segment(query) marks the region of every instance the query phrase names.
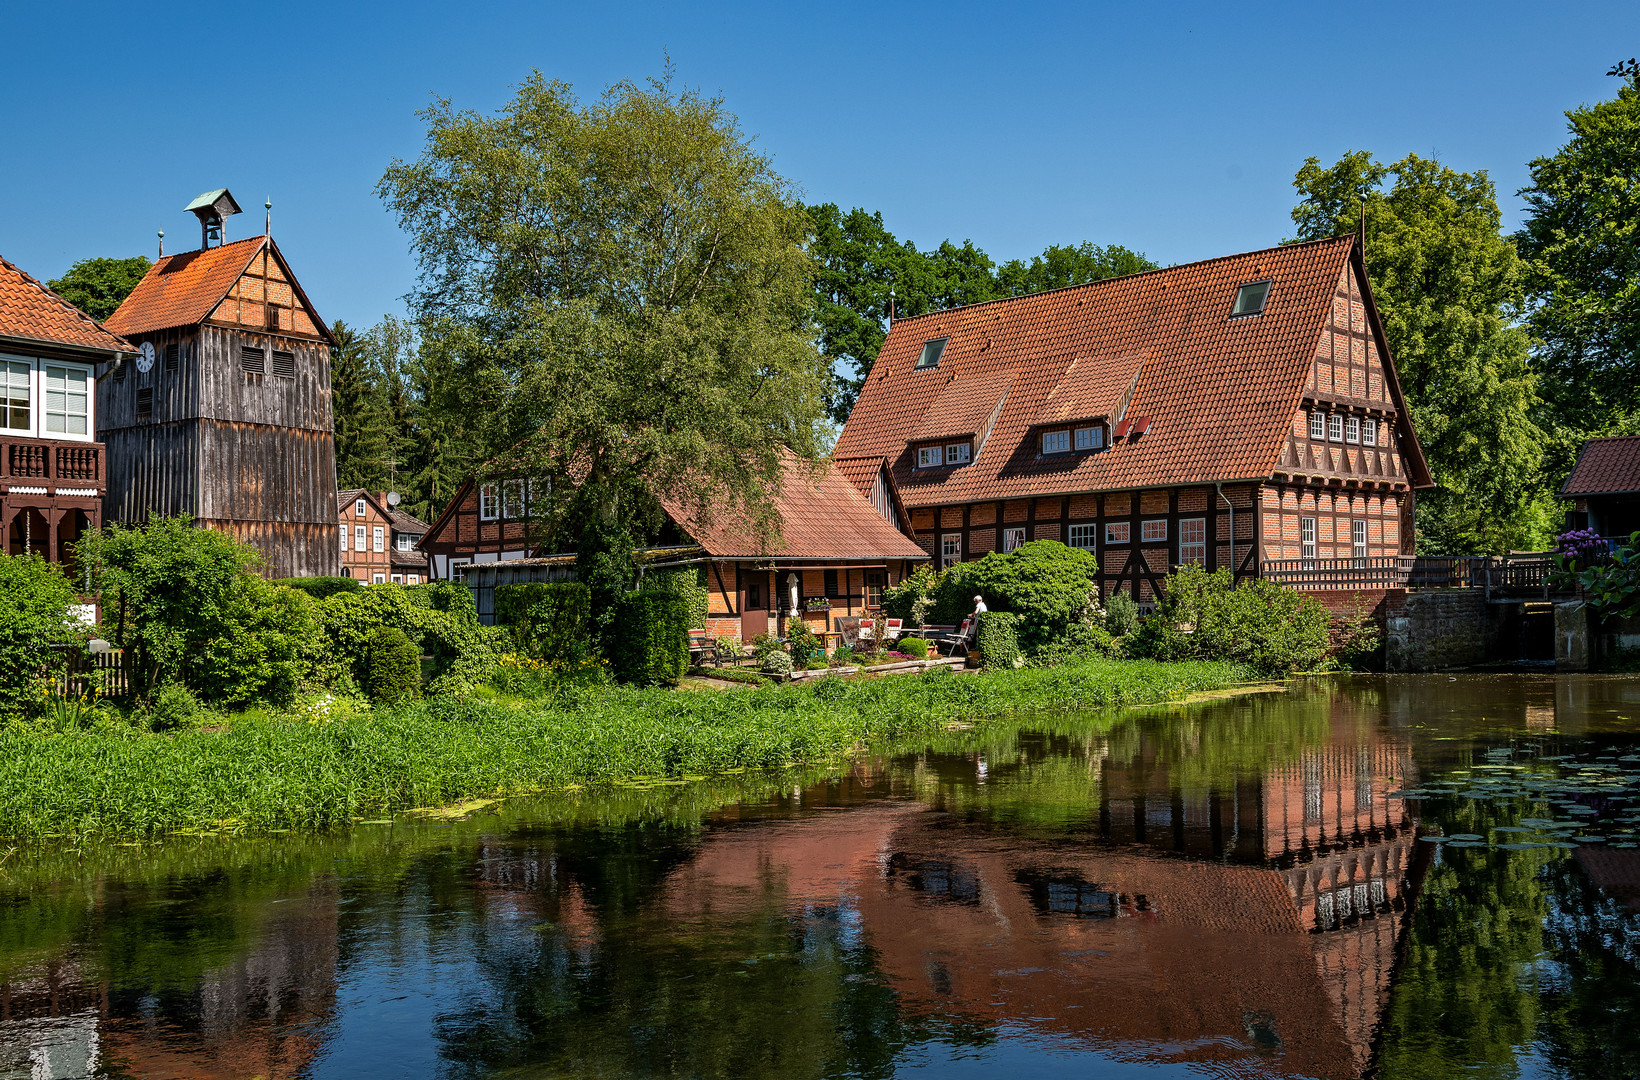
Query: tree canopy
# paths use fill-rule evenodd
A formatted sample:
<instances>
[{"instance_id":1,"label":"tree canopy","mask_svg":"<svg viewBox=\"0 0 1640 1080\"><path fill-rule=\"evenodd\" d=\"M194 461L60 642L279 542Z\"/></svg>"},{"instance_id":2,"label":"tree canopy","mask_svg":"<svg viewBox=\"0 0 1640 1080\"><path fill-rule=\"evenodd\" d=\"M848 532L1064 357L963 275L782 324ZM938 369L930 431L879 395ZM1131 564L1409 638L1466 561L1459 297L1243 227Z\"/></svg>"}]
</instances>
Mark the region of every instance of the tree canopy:
<instances>
[{"instance_id":1,"label":"tree canopy","mask_svg":"<svg viewBox=\"0 0 1640 1080\"><path fill-rule=\"evenodd\" d=\"M146 257L138 255L127 258L94 257L76 261L61 277L47 282L48 287L59 296L99 321L105 320L115 312L149 270L150 262Z\"/></svg>"},{"instance_id":2,"label":"tree canopy","mask_svg":"<svg viewBox=\"0 0 1640 1080\"><path fill-rule=\"evenodd\" d=\"M614 84L595 103L580 103L569 86L534 73L498 113L486 116L437 101L423 113L427 142L416 161L392 161L376 189L410 236L421 274L411 300L420 325L423 362L447 384L434 390L448 419L486 456L506 452L505 468L539 478L539 526L570 541L588 519L641 523L661 493L679 497L709 515L714 498L746 509L768 527L775 521L768 495L784 449L815 459L830 373L815 344L811 262L804 248L809 221L792 188L751 145L721 101L659 81Z\"/></svg>"},{"instance_id":3,"label":"tree canopy","mask_svg":"<svg viewBox=\"0 0 1640 1080\"><path fill-rule=\"evenodd\" d=\"M1355 231L1365 206L1367 269L1413 422L1439 488L1418 501L1419 549L1435 553L1496 552L1545 542L1549 511L1538 484L1543 433L1533 421L1537 380L1529 365L1529 335L1517 324L1524 300L1524 268L1512 240L1502 234L1494 186L1485 172L1462 173L1416 155L1385 165L1366 152L1352 150L1328 168L1309 157L1294 179L1301 198L1292 215L1302 241Z\"/></svg>"}]
</instances>

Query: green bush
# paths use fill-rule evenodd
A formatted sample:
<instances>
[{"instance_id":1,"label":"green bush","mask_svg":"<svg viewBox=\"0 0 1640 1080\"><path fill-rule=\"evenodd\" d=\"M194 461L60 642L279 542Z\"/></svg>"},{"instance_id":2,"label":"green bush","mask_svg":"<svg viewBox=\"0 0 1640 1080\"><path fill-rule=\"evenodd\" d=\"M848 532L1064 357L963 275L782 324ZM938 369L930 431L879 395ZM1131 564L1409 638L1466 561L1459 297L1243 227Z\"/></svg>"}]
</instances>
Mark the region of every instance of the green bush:
<instances>
[{"instance_id":1,"label":"green bush","mask_svg":"<svg viewBox=\"0 0 1640 1080\"><path fill-rule=\"evenodd\" d=\"M644 585L648 591L672 592L679 596L686 605L688 628L699 629L704 627L709 608L709 591L705 583L706 569L702 566L653 571L644 574Z\"/></svg>"},{"instance_id":2,"label":"green bush","mask_svg":"<svg viewBox=\"0 0 1640 1080\"><path fill-rule=\"evenodd\" d=\"M380 626L373 631L369 639L363 687L372 701L391 705L414 699L421 692L420 653L407 634L396 626Z\"/></svg>"},{"instance_id":3,"label":"green bush","mask_svg":"<svg viewBox=\"0 0 1640 1080\"><path fill-rule=\"evenodd\" d=\"M1137 631L1140 621L1137 602L1125 590L1112 593L1106 603L1105 628L1112 637L1122 637Z\"/></svg>"},{"instance_id":4,"label":"green bush","mask_svg":"<svg viewBox=\"0 0 1640 1080\"><path fill-rule=\"evenodd\" d=\"M151 728L156 731L176 730L194 722L202 712L201 704L194 694L185 686L179 683L169 683L159 687L154 694L147 710L147 715Z\"/></svg>"},{"instance_id":5,"label":"green bush","mask_svg":"<svg viewBox=\"0 0 1640 1080\"><path fill-rule=\"evenodd\" d=\"M42 688L65 667L69 651L58 646L77 645L81 635L68 620L68 607L76 601L75 587L56 567L36 555L11 556L0 553L0 717L33 715L42 705Z\"/></svg>"},{"instance_id":6,"label":"green bush","mask_svg":"<svg viewBox=\"0 0 1640 1080\"><path fill-rule=\"evenodd\" d=\"M929 645L926 640L918 637L902 637L896 642L895 649L900 652L917 659L925 659L929 651Z\"/></svg>"},{"instance_id":7,"label":"green bush","mask_svg":"<svg viewBox=\"0 0 1640 1080\"><path fill-rule=\"evenodd\" d=\"M1167 578L1155 613L1141 625L1133 643L1137 654L1160 660L1209 659L1239 662L1269 677L1315 668L1328 653L1330 615L1316 599L1262 578L1251 579L1234 588L1228 568L1209 573L1197 565L1179 569Z\"/></svg>"},{"instance_id":8,"label":"green bush","mask_svg":"<svg viewBox=\"0 0 1640 1080\"><path fill-rule=\"evenodd\" d=\"M289 706L312 669L320 636L315 600L300 590L278 587L246 574L217 605L212 635L200 644L193 660L186 668L185 681L208 702L239 710L260 703Z\"/></svg>"},{"instance_id":9,"label":"green bush","mask_svg":"<svg viewBox=\"0 0 1640 1080\"><path fill-rule=\"evenodd\" d=\"M1024 657L1019 647L1018 634L1020 617L1012 612L988 611L981 615L975 643L980 651L982 668L989 670L1023 667Z\"/></svg>"},{"instance_id":10,"label":"green bush","mask_svg":"<svg viewBox=\"0 0 1640 1080\"><path fill-rule=\"evenodd\" d=\"M522 655L550 661L574 661L586 658L592 653L591 593L589 587L578 582L513 584L498 586L495 590L495 611L497 623L506 627L512 638L514 650Z\"/></svg>"},{"instance_id":11,"label":"green bush","mask_svg":"<svg viewBox=\"0 0 1640 1080\"><path fill-rule=\"evenodd\" d=\"M989 609L1011 612L1020 616L1018 636L1022 648L1032 652L1062 637L1071 625L1085 620L1095 606L1097 563L1091 553L1053 541L1031 541L1006 554L993 552L976 561L955 564L938 575L929 619L938 624L957 624L973 610L973 596L982 595Z\"/></svg>"},{"instance_id":12,"label":"green bush","mask_svg":"<svg viewBox=\"0 0 1640 1080\"><path fill-rule=\"evenodd\" d=\"M787 644L794 666L800 669L805 669L817 658L823 659L823 645L804 621L794 616L788 623Z\"/></svg>"},{"instance_id":13,"label":"green bush","mask_svg":"<svg viewBox=\"0 0 1640 1080\"><path fill-rule=\"evenodd\" d=\"M364 585L361 581L347 576L323 576L276 579L274 583L304 592L316 599L321 599L340 593L363 591Z\"/></svg>"},{"instance_id":14,"label":"green bush","mask_svg":"<svg viewBox=\"0 0 1640 1080\"><path fill-rule=\"evenodd\" d=\"M429 610L449 613L463 619L469 617L476 622L477 616L472 590L462 583L446 580L438 580L402 587L405 595L413 605Z\"/></svg>"},{"instance_id":15,"label":"green bush","mask_svg":"<svg viewBox=\"0 0 1640 1080\"><path fill-rule=\"evenodd\" d=\"M1036 667L1053 667L1083 660L1112 655L1116 646L1108 630L1085 622L1072 624L1061 637L1038 649L1029 659L1030 665Z\"/></svg>"},{"instance_id":16,"label":"green bush","mask_svg":"<svg viewBox=\"0 0 1640 1080\"><path fill-rule=\"evenodd\" d=\"M902 619L913 625L920 625L932 600L941 575L925 563L900 582L886 587L883 593L882 608L886 617Z\"/></svg>"},{"instance_id":17,"label":"green bush","mask_svg":"<svg viewBox=\"0 0 1640 1080\"><path fill-rule=\"evenodd\" d=\"M317 658L319 681L334 685L345 675L361 686L365 685L369 637L380 626L394 626L403 631L432 663L428 691L462 693L488 682L507 642L505 629L480 626L467 589L458 585L444 592L384 583L359 593L338 594L317 603L316 612L328 649L325 657ZM444 610L433 605L442 601L449 605Z\"/></svg>"},{"instance_id":18,"label":"green bush","mask_svg":"<svg viewBox=\"0 0 1640 1080\"><path fill-rule=\"evenodd\" d=\"M672 591L643 591L623 595L616 600L615 620L611 628L612 645L610 659L618 680L637 685L675 685L688 666L689 609L683 597Z\"/></svg>"},{"instance_id":19,"label":"green bush","mask_svg":"<svg viewBox=\"0 0 1640 1080\"><path fill-rule=\"evenodd\" d=\"M782 651L771 651L761 658L760 671L772 675L789 675L794 669L794 665L791 655Z\"/></svg>"}]
</instances>

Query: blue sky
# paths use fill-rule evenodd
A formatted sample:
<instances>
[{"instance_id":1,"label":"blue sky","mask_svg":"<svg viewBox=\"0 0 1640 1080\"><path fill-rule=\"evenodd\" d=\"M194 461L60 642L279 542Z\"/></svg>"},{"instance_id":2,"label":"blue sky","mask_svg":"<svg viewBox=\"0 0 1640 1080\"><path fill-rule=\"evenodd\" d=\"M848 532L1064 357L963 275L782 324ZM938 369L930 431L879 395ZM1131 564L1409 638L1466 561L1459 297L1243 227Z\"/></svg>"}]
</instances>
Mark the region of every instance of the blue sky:
<instances>
[{"instance_id":1,"label":"blue sky","mask_svg":"<svg viewBox=\"0 0 1640 1080\"><path fill-rule=\"evenodd\" d=\"M533 67L594 97L608 82L657 74L669 53L680 81L723 94L748 131L811 199L881 210L890 230L923 246L968 237L997 259L1031 255L1051 243L1122 243L1169 264L1270 245L1291 233L1292 175L1308 154L1330 161L1347 149L1369 149L1388 161L1414 151L1463 170L1489 169L1513 223L1528 160L1564 142L1564 109L1614 95L1610 64L1640 52L1640 4L1630 3L1017 5L923 4L738 5L543 3L7 4L0 16L9 104L0 120L0 254L44 279L91 255L153 254L160 227L173 251L197 246L197 224L181 209L197 192L228 185L248 212L229 222L229 239L260 231L263 199L274 200L274 232L322 316L364 325L399 311L416 272L405 239L371 190L388 160L417 155L423 132L415 113L437 94L464 108L493 111Z\"/></svg>"}]
</instances>

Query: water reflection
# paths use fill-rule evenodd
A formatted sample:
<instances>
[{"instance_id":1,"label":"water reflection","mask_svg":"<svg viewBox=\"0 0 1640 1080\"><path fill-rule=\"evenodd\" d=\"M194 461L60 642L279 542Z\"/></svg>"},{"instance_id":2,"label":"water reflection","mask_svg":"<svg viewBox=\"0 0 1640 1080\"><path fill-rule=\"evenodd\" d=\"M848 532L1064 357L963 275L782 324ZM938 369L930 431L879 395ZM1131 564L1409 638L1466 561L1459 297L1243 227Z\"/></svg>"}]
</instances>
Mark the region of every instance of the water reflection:
<instances>
[{"instance_id":1,"label":"water reflection","mask_svg":"<svg viewBox=\"0 0 1640 1080\"><path fill-rule=\"evenodd\" d=\"M14 888L0 905L0 1077L643 1076L1057 1075L1068 1067L1150 1075L1317 1076L1626 1075L1640 920L1640 864L1631 851L1436 851L1419 828L1482 833L1536 812L1529 804L1391 799L1390 794L1471 766L1491 746L1574 747L1635 738L1640 685L1629 680L1437 678L1367 680L1109 720L1082 717L953 733L919 752L781 780L772 795L756 779L511 806L501 816L443 826L362 827L347 836L179 842L156 851L106 848L86 860L46 852L5 866Z\"/></svg>"}]
</instances>

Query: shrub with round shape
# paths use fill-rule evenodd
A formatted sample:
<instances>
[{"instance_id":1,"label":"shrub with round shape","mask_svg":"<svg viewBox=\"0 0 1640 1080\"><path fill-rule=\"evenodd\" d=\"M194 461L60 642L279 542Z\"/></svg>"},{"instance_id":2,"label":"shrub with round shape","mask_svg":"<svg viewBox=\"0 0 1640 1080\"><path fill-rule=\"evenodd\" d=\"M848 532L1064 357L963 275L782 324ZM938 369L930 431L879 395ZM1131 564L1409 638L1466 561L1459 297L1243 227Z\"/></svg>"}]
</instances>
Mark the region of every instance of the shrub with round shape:
<instances>
[{"instance_id":1,"label":"shrub with round shape","mask_svg":"<svg viewBox=\"0 0 1640 1080\"><path fill-rule=\"evenodd\" d=\"M372 700L384 704L396 704L419 697L421 691L420 652L402 629L390 626L382 626L373 631L368 640L365 689Z\"/></svg>"}]
</instances>

